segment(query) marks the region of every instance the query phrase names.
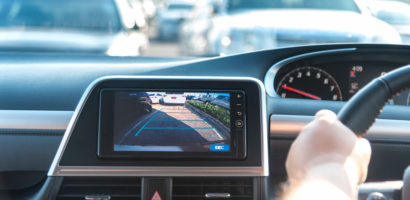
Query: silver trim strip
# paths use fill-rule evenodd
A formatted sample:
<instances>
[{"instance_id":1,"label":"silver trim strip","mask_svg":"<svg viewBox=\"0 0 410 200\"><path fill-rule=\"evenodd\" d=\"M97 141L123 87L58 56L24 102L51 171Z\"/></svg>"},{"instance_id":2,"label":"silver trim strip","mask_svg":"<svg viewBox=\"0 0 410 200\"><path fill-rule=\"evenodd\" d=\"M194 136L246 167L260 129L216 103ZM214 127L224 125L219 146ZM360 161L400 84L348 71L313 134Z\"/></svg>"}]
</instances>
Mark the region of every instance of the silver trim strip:
<instances>
[{"instance_id":1,"label":"silver trim strip","mask_svg":"<svg viewBox=\"0 0 410 200\"><path fill-rule=\"evenodd\" d=\"M268 133L266 107L266 93L263 83L257 79L249 77L211 77L189 76L106 76L93 81L88 87L81 98L71 119L55 156L48 172L48 176L269 176ZM262 159L260 167L235 167L231 166L223 167L155 167L149 166L145 167L101 166L60 166L59 164L75 125L86 101L95 87L100 83L109 80L128 80L148 79L185 80L234 80L242 81L244 80L256 82L260 90L261 103L260 107L261 119L260 123L262 131L261 143Z\"/></svg>"},{"instance_id":2,"label":"silver trim strip","mask_svg":"<svg viewBox=\"0 0 410 200\"><path fill-rule=\"evenodd\" d=\"M375 139L387 139L391 141L397 140L402 142L406 140L410 141L410 121L402 120L377 119L366 135L366 138ZM287 115L271 115L270 120L270 136L273 137L288 136L295 137L302 129L306 124L313 120L313 116Z\"/></svg>"},{"instance_id":3,"label":"silver trim strip","mask_svg":"<svg viewBox=\"0 0 410 200\"><path fill-rule=\"evenodd\" d=\"M65 130L70 119L73 114L73 111L54 111L32 110L0 110L0 129L17 129L22 130L26 129L31 130Z\"/></svg>"},{"instance_id":4,"label":"silver trim strip","mask_svg":"<svg viewBox=\"0 0 410 200\"><path fill-rule=\"evenodd\" d=\"M83 198L86 200L110 200L111 198L111 196L109 195L87 195Z\"/></svg>"},{"instance_id":5,"label":"silver trim strip","mask_svg":"<svg viewBox=\"0 0 410 200\"><path fill-rule=\"evenodd\" d=\"M77 166L73 167L69 166L58 166L58 168L54 174L48 176L175 176L194 176L198 177L213 176L223 176L227 177L232 176L264 176L261 171L261 167L135 167L113 166L89 166L85 167Z\"/></svg>"},{"instance_id":6,"label":"silver trim strip","mask_svg":"<svg viewBox=\"0 0 410 200\"><path fill-rule=\"evenodd\" d=\"M270 67L265 76L264 81L264 82L266 89L267 94L274 97L279 97L276 92L274 86L275 77L278 71L284 66L293 62L295 62L299 60L316 56L335 53L356 51L356 48L344 48L342 49L336 49L319 51L302 54L288 58L285 59L278 62L272 66Z\"/></svg>"},{"instance_id":7,"label":"silver trim strip","mask_svg":"<svg viewBox=\"0 0 410 200\"><path fill-rule=\"evenodd\" d=\"M205 196L205 198L230 198L231 196L231 194L229 193L206 193Z\"/></svg>"},{"instance_id":8,"label":"silver trim strip","mask_svg":"<svg viewBox=\"0 0 410 200\"><path fill-rule=\"evenodd\" d=\"M398 190L402 189L403 185L403 181L402 180L398 180L396 181L391 181L373 182L367 182L360 185L359 186L359 192L362 190L368 191L371 190L377 191L388 190Z\"/></svg>"}]
</instances>

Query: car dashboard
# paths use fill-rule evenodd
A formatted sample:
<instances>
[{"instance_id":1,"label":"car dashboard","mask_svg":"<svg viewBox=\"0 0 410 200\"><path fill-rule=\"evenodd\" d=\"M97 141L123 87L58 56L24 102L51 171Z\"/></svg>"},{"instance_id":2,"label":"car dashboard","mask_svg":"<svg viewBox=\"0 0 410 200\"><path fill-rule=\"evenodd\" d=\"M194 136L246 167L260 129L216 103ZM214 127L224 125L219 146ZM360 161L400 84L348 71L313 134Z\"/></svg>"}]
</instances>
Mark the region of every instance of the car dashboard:
<instances>
[{"instance_id":1,"label":"car dashboard","mask_svg":"<svg viewBox=\"0 0 410 200\"><path fill-rule=\"evenodd\" d=\"M171 199L270 199L276 196L281 185L286 181L285 160L291 143L303 127L310 121L318 110L327 109L338 112L345 102L374 78L381 76L390 71L410 63L410 47L397 45L335 44L276 49L216 58L197 59L191 58L109 57L105 56L22 53L0 53L0 64L0 157L3 161L0 165L0 198L7 199L150 199L158 198ZM230 116L226 126L230 134L227 140L221 123L214 121L200 110L191 106L171 105L163 99L155 103L146 99L144 103L148 117L135 125L134 137L149 132L160 134L156 129L176 129L169 121L179 119L179 113L174 115L175 109L191 116L182 128L180 124L176 133L182 133L186 125L204 123L196 131L206 138L210 138L211 132L225 140L201 146L202 150L188 149L188 154L172 152L169 148L158 152L143 152L144 147L123 146L128 153L115 152L115 139L103 130L114 130L111 123L125 111L115 115L117 107L113 106L118 99L106 105L105 90L112 90L127 99L150 94L163 95L182 92L185 96L178 96L193 105L202 104L226 111L228 106L204 100L206 96L219 95L220 99L230 97ZM409 91L403 91L390 101L366 136L371 142L373 152L367 181L372 182L392 180L401 180L405 168L409 165L410 139ZM384 191L385 195L397 198L400 185ZM365 199L374 189L363 189L358 198ZM163 125L154 124L155 120L169 124ZM215 152L202 152L205 147ZM235 153L219 152L227 150Z\"/></svg>"}]
</instances>

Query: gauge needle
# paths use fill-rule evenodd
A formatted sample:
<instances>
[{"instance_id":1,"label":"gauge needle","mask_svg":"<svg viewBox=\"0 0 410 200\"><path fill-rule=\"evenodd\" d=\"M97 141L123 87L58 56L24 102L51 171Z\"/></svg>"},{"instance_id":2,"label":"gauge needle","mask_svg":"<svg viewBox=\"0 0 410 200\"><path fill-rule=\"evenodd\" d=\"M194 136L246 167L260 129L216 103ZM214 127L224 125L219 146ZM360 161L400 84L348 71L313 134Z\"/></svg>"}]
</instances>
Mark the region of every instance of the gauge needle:
<instances>
[{"instance_id":1,"label":"gauge needle","mask_svg":"<svg viewBox=\"0 0 410 200\"><path fill-rule=\"evenodd\" d=\"M282 87L283 89L291 91L307 97L317 100L321 100L321 98L317 96L310 94L294 88L288 86L282 85Z\"/></svg>"}]
</instances>

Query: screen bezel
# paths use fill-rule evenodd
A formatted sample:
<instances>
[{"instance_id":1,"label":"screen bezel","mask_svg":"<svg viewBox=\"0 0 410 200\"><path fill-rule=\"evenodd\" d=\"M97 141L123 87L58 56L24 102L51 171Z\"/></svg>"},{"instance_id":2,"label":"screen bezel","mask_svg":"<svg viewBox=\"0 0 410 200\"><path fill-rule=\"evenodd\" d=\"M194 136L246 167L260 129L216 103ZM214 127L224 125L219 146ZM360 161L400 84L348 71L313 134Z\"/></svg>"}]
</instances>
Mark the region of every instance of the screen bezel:
<instances>
[{"instance_id":1,"label":"screen bezel","mask_svg":"<svg viewBox=\"0 0 410 200\"><path fill-rule=\"evenodd\" d=\"M150 89L128 88L104 88L99 91L100 103L99 110L98 145L97 154L100 159L114 159L118 158L125 159L141 159L158 160L173 159L206 160L229 159L237 160L246 158L246 133L245 92L242 90L215 90L193 89ZM128 92L126 91L155 92L194 92L225 93L230 93L231 98L230 102L231 134L230 151L224 152L181 152L137 151L114 151L114 118L114 96L115 92ZM242 105L241 110L243 114L240 119L244 122L243 127L239 128L235 126L235 122L239 117L234 115L235 105L239 100L231 97L241 93L243 97L240 101Z\"/></svg>"}]
</instances>

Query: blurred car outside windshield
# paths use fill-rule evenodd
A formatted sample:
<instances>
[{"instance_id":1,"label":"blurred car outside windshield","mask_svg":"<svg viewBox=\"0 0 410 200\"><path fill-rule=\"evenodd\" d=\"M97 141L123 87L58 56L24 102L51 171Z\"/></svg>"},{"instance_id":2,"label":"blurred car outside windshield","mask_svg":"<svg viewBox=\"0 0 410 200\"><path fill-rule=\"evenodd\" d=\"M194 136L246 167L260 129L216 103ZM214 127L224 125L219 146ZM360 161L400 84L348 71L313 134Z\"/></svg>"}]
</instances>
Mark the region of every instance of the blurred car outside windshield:
<instances>
[{"instance_id":1,"label":"blurred car outside windshield","mask_svg":"<svg viewBox=\"0 0 410 200\"><path fill-rule=\"evenodd\" d=\"M356 12L360 12L357 6L353 1L339 0L335 1L323 0L250 0L252 1L246 0L229 0L228 3L228 11L234 11L240 9L268 9L272 8L277 9L312 9L335 10L342 10Z\"/></svg>"},{"instance_id":2,"label":"blurred car outside windshield","mask_svg":"<svg viewBox=\"0 0 410 200\"><path fill-rule=\"evenodd\" d=\"M116 56L138 56L145 50L148 44L148 37L138 29L143 27L138 27L137 20L132 13L132 8L122 0L51 0L1 0L0 5L0 51L37 52L52 52L106 54Z\"/></svg>"},{"instance_id":3,"label":"blurred car outside windshield","mask_svg":"<svg viewBox=\"0 0 410 200\"><path fill-rule=\"evenodd\" d=\"M157 14L154 23L151 24L151 27L156 29L156 39L164 41L177 41L179 37L179 32L180 26L189 16L196 2L191 1L177 0L173 0L165 2L165 6L157 10Z\"/></svg>"},{"instance_id":4,"label":"blurred car outside windshield","mask_svg":"<svg viewBox=\"0 0 410 200\"><path fill-rule=\"evenodd\" d=\"M67 1L57 0L2 0L0 3L0 27L5 28L43 29L76 30L98 31L105 32L117 32L121 27L121 23L118 16L119 14L114 5L114 2L109 0L102 0L96 1L91 0L87 1L71 0Z\"/></svg>"},{"instance_id":5,"label":"blurred car outside windshield","mask_svg":"<svg viewBox=\"0 0 410 200\"><path fill-rule=\"evenodd\" d=\"M410 0L339 0L335 1L325 0L85 0L1 0L0 5L0 51L13 52L48 52L96 54L115 56L199 57L208 56L221 56L263 50L305 45L344 43L369 43L410 44Z\"/></svg>"},{"instance_id":6,"label":"blurred car outside windshield","mask_svg":"<svg viewBox=\"0 0 410 200\"><path fill-rule=\"evenodd\" d=\"M372 15L381 20L393 26L397 30L401 37L403 44L410 44L410 6L408 3L395 1L381 0L376 1L368 1L367 6L372 14Z\"/></svg>"}]
</instances>

